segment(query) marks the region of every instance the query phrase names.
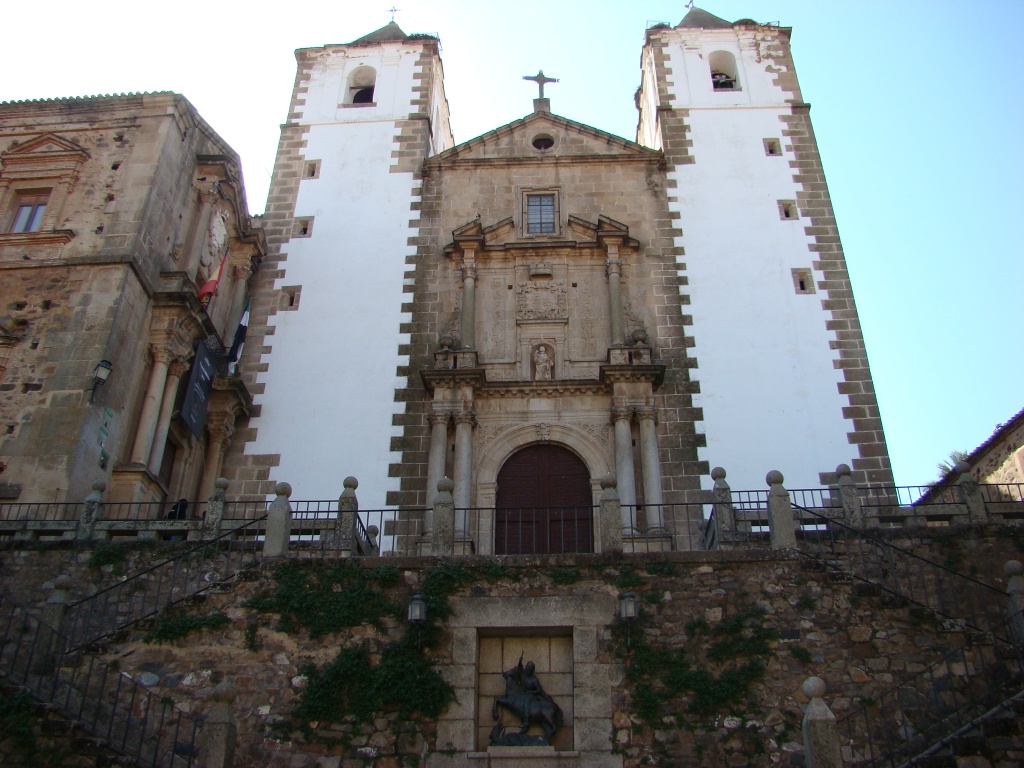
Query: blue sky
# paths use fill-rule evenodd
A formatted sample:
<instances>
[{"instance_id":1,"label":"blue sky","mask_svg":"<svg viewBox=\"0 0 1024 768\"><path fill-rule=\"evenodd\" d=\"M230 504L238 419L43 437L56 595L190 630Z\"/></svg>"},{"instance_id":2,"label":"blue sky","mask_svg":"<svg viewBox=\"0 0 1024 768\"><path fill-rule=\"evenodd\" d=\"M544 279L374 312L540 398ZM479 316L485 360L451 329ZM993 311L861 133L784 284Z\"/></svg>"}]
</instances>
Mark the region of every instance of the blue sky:
<instances>
[{"instance_id":1,"label":"blue sky","mask_svg":"<svg viewBox=\"0 0 1024 768\"><path fill-rule=\"evenodd\" d=\"M1019 297L1024 280L1024 249L1013 222L1023 220L1024 134L1023 44L1024 3L1019 0L904 0L845 2L822 0L706 0L702 8L729 20L748 18L792 27L795 63L815 128L855 291L897 483L922 484L935 478L935 464L954 449L971 450L1024 406L1024 320ZM182 92L242 157L251 212L261 213L294 76L294 49L350 41L387 23L389 3L302 2L284 5L183 0L170 6L138 4L100 11L93 4L61 0L47 5L48 24L21 24L0 50L0 100L162 90ZM676 24L686 14L684 3L640 0L491 3L468 0L395 0L403 30L439 34L455 138L461 142L530 112L535 86L520 79L541 69L561 82L546 87L556 113L633 139L637 114L631 99L640 79L639 60L645 26L658 20Z\"/></svg>"}]
</instances>

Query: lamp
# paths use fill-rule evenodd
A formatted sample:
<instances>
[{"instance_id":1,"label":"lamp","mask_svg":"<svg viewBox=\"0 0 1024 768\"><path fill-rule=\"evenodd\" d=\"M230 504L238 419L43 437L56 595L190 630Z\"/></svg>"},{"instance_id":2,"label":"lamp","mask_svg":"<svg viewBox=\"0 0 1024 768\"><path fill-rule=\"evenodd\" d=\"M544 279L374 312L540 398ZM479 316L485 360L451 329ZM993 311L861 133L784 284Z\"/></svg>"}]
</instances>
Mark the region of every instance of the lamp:
<instances>
[{"instance_id":1,"label":"lamp","mask_svg":"<svg viewBox=\"0 0 1024 768\"><path fill-rule=\"evenodd\" d=\"M106 382L112 371L112 363L106 359L99 361L95 367L93 373L93 385L90 391L90 403L93 402L96 390Z\"/></svg>"},{"instance_id":2,"label":"lamp","mask_svg":"<svg viewBox=\"0 0 1024 768\"><path fill-rule=\"evenodd\" d=\"M639 615L640 605L639 601L632 592L626 592L620 600L620 618L627 624L627 649L630 645L630 628L632 623L635 622Z\"/></svg>"},{"instance_id":3,"label":"lamp","mask_svg":"<svg viewBox=\"0 0 1024 768\"><path fill-rule=\"evenodd\" d=\"M408 622L415 624L423 624L426 620L427 610L427 606L421 594L415 594L411 600L408 607Z\"/></svg>"}]
</instances>

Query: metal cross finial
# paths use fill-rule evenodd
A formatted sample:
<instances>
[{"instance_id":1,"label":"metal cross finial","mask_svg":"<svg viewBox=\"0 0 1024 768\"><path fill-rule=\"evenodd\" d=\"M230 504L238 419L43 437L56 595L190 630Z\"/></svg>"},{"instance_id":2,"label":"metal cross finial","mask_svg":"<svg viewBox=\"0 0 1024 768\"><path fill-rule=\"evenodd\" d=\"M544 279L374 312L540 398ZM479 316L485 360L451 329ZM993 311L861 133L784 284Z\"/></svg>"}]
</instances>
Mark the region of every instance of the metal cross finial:
<instances>
[{"instance_id":1,"label":"metal cross finial","mask_svg":"<svg viewBox=\"0 0 1024 768\"><path fill-rule=\"evenodd\" d=\"M536 76L524 76L522 79L536 82L539 87L539 98L544 99L544 86L546 83L559 82L557 78L549 78L545 76L542 70L540 70Z\"/></svg>"},{"instance_id":2,"label":"metal cross finial","mask_svg":"<svg viewBox=\"0 0 1024 768\"><path fill-rule=\"evenodd\" d=\"M393 6L386 12L390 13L391 17L391 21L394 22L395 18L395 13L399 12L401 10Z\"/></svg>"}]
</instances>

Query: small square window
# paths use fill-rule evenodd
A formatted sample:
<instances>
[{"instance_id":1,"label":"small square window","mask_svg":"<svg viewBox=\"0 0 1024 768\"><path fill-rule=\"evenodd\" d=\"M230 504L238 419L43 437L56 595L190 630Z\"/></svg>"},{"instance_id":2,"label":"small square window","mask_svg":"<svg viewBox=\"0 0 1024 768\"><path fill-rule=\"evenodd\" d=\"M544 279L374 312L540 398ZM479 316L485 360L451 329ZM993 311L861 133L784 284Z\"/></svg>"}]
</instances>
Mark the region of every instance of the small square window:
<instances>
[{"instance_id":1,"label":"small square window","mask_svg":"<svg viewBox=\"0 0 1024 768\"><path fill-rule=\"evenodd\" d=\"M778 205L780 219L785 220L795 220L799 219L799 212L795 201L791 200L779 200Z\"/></svg>"},{"instance_id":2,"label":"small square window","mask_svg":"<svg viewBox=\"0 0 1024 768\"><path fill-rule=\"evenodd\" d=\"M313 222L313 218L301 218L294 220L292 238L303 238L312 236Z\"/></svg>"},{"instance_id":3,"label":"small square window","mask_svg":"<svg viewBox=\"0 0 1024 768\"><path fill-rule=\"evenodd\" d=\"M781 156L782 154L781 144L779 139L771 138L765 138L763 141L766 156Z\"/></svg>"},{"instance_id":4,"label":"small square window","mask_svg":"<svg viewBox=\"0 0 1024 768\"><path fill-rule=\"evenodd\" d=\"M797 294L811 294L815 293L815 289L813 279L813 272L809 269L801 268L792 269L792 275L794 287Z\"/></svg>"},{"instance_id":5,"label":"small square window","mask_svg":"<svg viewBox=\"0 0 1024 768\"><path fill-rule=\"evenodd\" d=\"M525 232L529 235L556 234L558 225L558 216L557 195L553 192L547 193L529 193L525 195Z\"/></svg>"},{"instance_id":6,"label":"small square window","mask_svg":"<svg viewBox=\"0 0 1024 768\"><path fill-rule=\"evenodd\" d=\"M36 232L40 230L49 199L49 190L20 193L16 195L14 203L14 211L9 231L13 233L25 233Z\"/></svg>"}]
</instances>

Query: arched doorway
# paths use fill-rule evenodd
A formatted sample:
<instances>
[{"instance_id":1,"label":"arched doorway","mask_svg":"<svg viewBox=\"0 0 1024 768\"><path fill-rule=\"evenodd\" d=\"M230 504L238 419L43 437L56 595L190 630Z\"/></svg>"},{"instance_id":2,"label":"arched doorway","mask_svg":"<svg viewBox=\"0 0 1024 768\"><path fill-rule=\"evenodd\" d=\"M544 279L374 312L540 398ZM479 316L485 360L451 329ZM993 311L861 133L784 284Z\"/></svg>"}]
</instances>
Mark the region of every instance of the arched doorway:
<instances>
[{"instance_id":1,"label":"arched doorway","mask_svg":"<svg viewBox=\"0 0 1024 768\"><path fill-rule=\"evenodd\" d=\"M590 473L581 459L564 447L545 444L529 446L518 451L507 460L498 473L496 495L495 554L581 553L593 551L593 515Z\"/></svg>"}]
</instances>

